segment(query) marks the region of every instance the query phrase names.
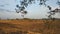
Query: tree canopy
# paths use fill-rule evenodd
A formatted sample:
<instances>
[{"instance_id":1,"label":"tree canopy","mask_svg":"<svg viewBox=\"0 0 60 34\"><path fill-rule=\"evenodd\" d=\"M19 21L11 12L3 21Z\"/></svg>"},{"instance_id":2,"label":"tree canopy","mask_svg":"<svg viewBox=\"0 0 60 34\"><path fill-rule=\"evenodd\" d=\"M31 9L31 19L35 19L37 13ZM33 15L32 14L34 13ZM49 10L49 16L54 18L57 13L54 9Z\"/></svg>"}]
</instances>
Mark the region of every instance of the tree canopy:
<instances>
[{"instance_id":1,"label":"tree canopy","mask_svg":"<svg viewBox=\"0 0 60 34\"><path fill-rule=\"evenodd\" d=\"M55 10L58 10L58 7L57 9L52 11L51 9L53 8L45 3L47 2L45 1L50 1L48 0L20 0L20 5L16 5L16 6L19 10L18 12L16 8L16 12L18 13L21 12L22 14L27 14L27 10L24 9L27 8L28 5L31 4L35 3L35 1L39 1L39 5L44 5L51 11L49 12L48 12L50 15L48 15L49 18L53 18L52 17L51 15L55 15L56 12L59 12ZM57 1L57 3L60 7L60 1L58 0ZM24 16L25 15L23 15L23 16Z\"/></svg>"}]
</instances>

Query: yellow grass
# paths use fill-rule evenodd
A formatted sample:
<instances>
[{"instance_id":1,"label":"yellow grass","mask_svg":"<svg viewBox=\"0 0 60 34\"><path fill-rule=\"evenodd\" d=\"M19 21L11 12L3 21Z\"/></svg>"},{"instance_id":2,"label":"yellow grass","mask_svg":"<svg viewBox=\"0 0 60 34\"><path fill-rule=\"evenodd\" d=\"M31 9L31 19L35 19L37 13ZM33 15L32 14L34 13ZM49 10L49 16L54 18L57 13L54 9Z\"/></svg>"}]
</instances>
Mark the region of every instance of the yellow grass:
<instances>
[{"instance_id":1,"label":"yellow grass","mask_svg":"<svg viewBox=\"0 0 60 34\"><path fill-rule=\"evenodd\" d=\"M6 34L13 34L14 33L14 34L17 34L18 33L18 34L60 34L60 20L55 20L53 21L53 20L42 20L42 19L18 19L18 20L0 20L0 31L1 31L0 34L6 33ZM2 33L2 32L4 32Z\"/></svg>"}]
</instances>

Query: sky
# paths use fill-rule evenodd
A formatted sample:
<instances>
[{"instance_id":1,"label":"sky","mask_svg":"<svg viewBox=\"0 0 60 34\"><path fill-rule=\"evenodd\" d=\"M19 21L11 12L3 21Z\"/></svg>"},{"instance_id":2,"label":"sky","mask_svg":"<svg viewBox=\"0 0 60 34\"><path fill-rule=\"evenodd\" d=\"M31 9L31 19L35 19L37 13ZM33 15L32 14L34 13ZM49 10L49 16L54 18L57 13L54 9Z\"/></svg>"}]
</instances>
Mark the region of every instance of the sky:
<instances>
[{"instance_id":1,"label":"sky","mask_svg":"<svg viewBox=\"0 0 60 34\"><path fill-rule=\"evenodd\" d=\"M3 19L14 19L19 18L19 19L23 18L21 15L21 13L16 13L15 9L17 4L21 3L19 1L21 0L0 0L0 18ZM42 6L38 5L38 2L35 3L37 4L33 4L29 5L28 6L25 10L29 11L28 12L25 16L25 18L37 19L48 18L47 15L48 17L48 13L46 12L49 12L48 8L43 5ZM56 0L48 0L46 3L46 4L51 6L52 8L53 11L55 8L59 8L59 7L56 2L58 1ZM59 18L60 18L60 17L59 13L55 13L57 14L52 17ZM59 1L60 1L60 0L59 0Z\"/></svg>"}]
</instances>

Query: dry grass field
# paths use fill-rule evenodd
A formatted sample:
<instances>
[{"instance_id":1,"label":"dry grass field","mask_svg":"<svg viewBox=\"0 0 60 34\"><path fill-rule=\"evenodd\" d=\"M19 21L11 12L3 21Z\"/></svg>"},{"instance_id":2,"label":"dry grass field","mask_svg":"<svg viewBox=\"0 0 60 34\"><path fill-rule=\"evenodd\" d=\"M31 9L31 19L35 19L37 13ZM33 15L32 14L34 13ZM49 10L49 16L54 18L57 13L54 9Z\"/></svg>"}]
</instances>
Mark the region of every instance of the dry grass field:
<instances>
[{"instance_id":1,"label":"dry grass field","mask_svg":"<svg viewBox=\"0 0 60 34\"><path fill-rule=\"evenodd\" d=\"M57 19L55 20L42 19L19 19L13 20L14 19L10 20L0 20L0 34L60 34L60 20Z\"/></svg>"}]
</instances>

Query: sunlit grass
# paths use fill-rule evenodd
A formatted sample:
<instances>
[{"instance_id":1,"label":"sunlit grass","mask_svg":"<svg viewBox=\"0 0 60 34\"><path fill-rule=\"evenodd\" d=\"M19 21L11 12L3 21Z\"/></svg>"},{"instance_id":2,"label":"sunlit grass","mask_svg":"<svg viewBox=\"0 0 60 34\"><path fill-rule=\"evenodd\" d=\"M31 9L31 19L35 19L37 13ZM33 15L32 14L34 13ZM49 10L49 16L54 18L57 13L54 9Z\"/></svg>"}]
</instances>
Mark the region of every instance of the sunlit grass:
<instances>
[{"instance_id":1,"label":"sunlit grass","mask_svg":"<svg viewBox=\"0 0 60 34\"><path fill-rule=\"evenodd\" d=\"M28 19L24 18L26 19L20 19L16 20L18 19L13 20L15 19L11 20L0 20L0 30L1 32L0 33L5 34L8 34L6 33L11 34L22 34L20 33L27 34L60 34L60 20L56 20L52 21L54 20L50 20L46 19L48 20L44 19L45 20L39 19ZM3 32L4 33L2 33L2 32Z\"/></svg>"}]
</instances>

